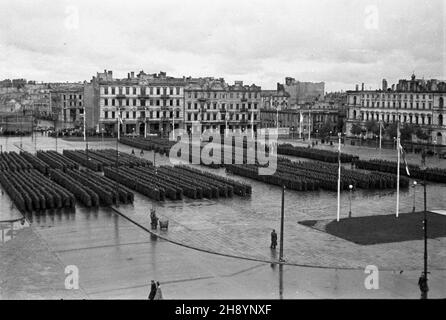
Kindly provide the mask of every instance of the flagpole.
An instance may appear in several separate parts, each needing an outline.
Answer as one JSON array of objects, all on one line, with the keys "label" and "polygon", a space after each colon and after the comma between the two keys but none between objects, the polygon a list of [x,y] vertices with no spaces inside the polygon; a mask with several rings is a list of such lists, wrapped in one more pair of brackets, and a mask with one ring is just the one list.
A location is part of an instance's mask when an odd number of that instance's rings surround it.
[{"label": "flagpole", "polygon": [[382,124],[380,121],[379,126],[379,147],[381,153],[382,141]]},{"label": "flagpole", "polygon": [[311,144],[311,113],[309,109],[308,124],[308,134],[309,144]]},{"label": "flagpole", "polygon": [[337,192],[337,221],[341,220],[340,219],[340,193],[341,187],[340,189],[341,183],[340,184],[341,180],[341,133],[338,133],[339,140],[338,141],[338,173]]},{"label": "flagpole", "polygon": [[175,125],[174,121],[175,115],[175,111],[176,110],[172,111],[172,140],[175,140],[174,133],[174,123]]},{"label": "flagpole", "polygon": [[302,111],[300,111],[299,127],[299,138],[302,139],[302,126],[303,120],[302,115]]},{"label": "flagpole", "polygon": [[397,159],[397,191],[396,210],[396,217],[398,217],[399,213],[399,199],[400,179],[400,129],[399,116],[397,112],[397,114]]}]

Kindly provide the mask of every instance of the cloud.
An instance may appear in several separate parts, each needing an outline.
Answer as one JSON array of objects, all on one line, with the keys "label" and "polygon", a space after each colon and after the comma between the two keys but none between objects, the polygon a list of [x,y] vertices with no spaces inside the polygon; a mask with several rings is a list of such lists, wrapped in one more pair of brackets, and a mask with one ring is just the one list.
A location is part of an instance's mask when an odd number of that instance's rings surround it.
[{"label": "cloud", "polygon": [[[151,72],[163,70],[178,76],[186,75],[224,77],[228,80],[243,80],[256,83],[266,88],[274,88],[277,82],[283,82],[286,75],[304,81],[325,81],[327,90],[352,89],[355,83],[364,82],[376,87],[384,77],[391,81],[408,76],[413,70],[428,77],[445,78],[445,8],[442,0],[338,0],[268,1],[254,0],[246,1],[224,0],[209,1],[201,0],[181,1],[169,0],[161,2],[128,0],[123,1],[51,0],[25,1],[3,0],[0,5],[0,77],[7,78],[23,77],[40,81],[68,81],[89,80],[96,72],[107,68],[122,76],[131,70]],[[374,28],[367,27],[371,20]]]}]

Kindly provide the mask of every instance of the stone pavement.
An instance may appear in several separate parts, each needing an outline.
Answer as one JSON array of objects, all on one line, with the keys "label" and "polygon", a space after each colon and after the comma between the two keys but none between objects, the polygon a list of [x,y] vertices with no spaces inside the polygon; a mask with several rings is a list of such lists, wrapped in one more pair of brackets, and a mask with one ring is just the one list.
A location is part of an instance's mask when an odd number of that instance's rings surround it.
[{"label": "stone pavement", "polygon": [[[251,297],[279,297],[277,288],[279,267],[266,263],[237,259],[196,251],[161,240],[154,242],[146,232],[106,211],[91,212],[79,205],[74,215],[34,217],[32,223],[51,249],[66,264],[80,265],[86,272],[82,288],[89,297],[143,297],[147,292],[146,286],[152,277],[166,283],[170,297],[188,298],[223,297],[236,298]],[[298,224],[301,220],[335,218],[336,193],[323,191],[302,193],[291,191],[285,194],[285,257],[288,263],[309,267],[283,266],[284,298],[315,297],[418,297],[417,281],[422,267],[422,240],[371,246],[360,246]],[[236,176],[229,177],[249,183],[254,187],[251,198],[209,199],[156,202],[136,193],[134,205],[121,205],[119,210],[138,223],[150,229],[149,208],[155,207],[158,215],[169,219],[169,230],[159,233],[168,240],[215,253],[267,261],[277,259],[269,249],[269,235],[272,228],[279,230],[281,189]],[[385,214],[394,211],[395,195],[394,190],[378,191],[358,191],[353,194],[352,210],[354,215]],[[432,296],[446,297],[445,273],[446,257],[445,238],[429,240],[429,265],[433,281],[430,283]],[[374,292],[363,289],[364,269],[368,265],[376,265],[386,280],[385,290]],[[428,191],[428,209],[442,208],[446,185],[430,184]],[[412,208],[413,190],[401,191],[401,212],[409,212]],[[84,148],[84,143],[58,140],[58,148]],[[90,142],[90,148],[115,148],[114,142]],[[346,217],[348,210],[348,194],[342,194],[341,216]],[[54,139],[46,138],[41,141],[39,148],[54,149]],[[168,157],[156,155],[156,164],[170,164]],[[416,192],[417,209],[422,205],[422,192]],[[225,170],[201,169],[226,176]],[[29,142],[23,142],[24,147],[31,151],[34,146]],[[131,152],[131,147],[120,145],[120,151]],[[153,152],[145,152],[144,157],[152,161]],[[8,148],[18,150],[9,140]]]}]

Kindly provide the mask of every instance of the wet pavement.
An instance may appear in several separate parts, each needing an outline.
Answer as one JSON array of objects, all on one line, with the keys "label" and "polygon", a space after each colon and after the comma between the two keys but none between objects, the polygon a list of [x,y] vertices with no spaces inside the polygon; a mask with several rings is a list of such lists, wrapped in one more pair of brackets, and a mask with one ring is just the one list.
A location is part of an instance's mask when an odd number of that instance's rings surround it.
[{"label": "wet pavement", "polygon": [[[355,297],[376,298],[402,297],[419,298],[417,283],[422,267],[422,240],[369,246],[360,246],[298,224],[300,220],[336,218],[336,193],[323,191],[302,193],[291,191],[285,194],[285,258],[288,263],[307,267],[287,265],[282,267],[263,262],[235,259],[190,249],[159,239],[155,240],[146,232],[107,209],[91,211],[77,204],[76,213],[63,213],[32,218],[32,228],[48,246],[48,252],[55,254],[64,265],[76,264],[81,272],[81,287],[89,298],[146,298],[150,279],[154,278],[165,283],[163,291],[167,298],[280,298],[280,269],[282,269],[283,298],[314,298]],[[277,260],[269,248],[269,234],[272,228],[279,230],[281,188],[234,176],[230,178],[250,183],[254,187],[251,198],[210,199],[156,202],[136,193],[134,205],[120,205],[119,210],[133,220],[148,228],[150,227],[149,208],[155,207],[158,215],[169,219],[169,230],[160,233],[165,239],[210,252],[261,260]],[[391,190],[383,191],[358,191],[352,194],[352,215],[386,214],[395,210],[395,192]],[[429,265],[431,269],[430,296],[446,297],[446,238],[429,240]],[[444,208],[445,185],[430,184],[428,190],[428,209]],[[365,290],[364,285],[366,265],[376,265],[380,271],[381,290]],[[413,189],[401,192],[401,212],[411,212],[413,203]],[[0,216],[14,217],[19,214],[12,208],[3,212],[3,208],[10,208],[10,201],[7,195],[3,195],[0,202],[2,210]],[[85,143],[58,139],[58,150],[84,148]],[[9,138],[7,143],[1,138],[4,151],[19,151],[20,138]],[[38,137],[38,149],[55,149],[55,139]],[[115,148],[115,141],[96,141],[88,143],[90,148]],[[342,197],[342,217],[347,216],[349,203],[347,192]],[[28,138],[22,138],[22,147],[32,152],[35,144]],[[417,210],[422,206],[422,193],[420,189],[415,192]],[[156,164],[168,164],[170,159],[156,154]],[[225,170],[198,168],[226,176]],[[119,145],[120,151],[131,152],[131,147]],[[145,151],[144,157],[153,161],[153,153]]]}]

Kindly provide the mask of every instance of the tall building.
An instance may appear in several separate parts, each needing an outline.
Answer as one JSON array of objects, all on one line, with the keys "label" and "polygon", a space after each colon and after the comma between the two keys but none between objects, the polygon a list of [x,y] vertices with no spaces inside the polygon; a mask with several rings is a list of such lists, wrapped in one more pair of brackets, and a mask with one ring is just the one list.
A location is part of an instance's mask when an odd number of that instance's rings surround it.
[{"label": "tall building", "polygon": [[242,131],[249,129],[257,130],[260,120],[261,92],[261,87],[254,85],[243,85],[243,81],[237,81],[232,85],[227,84],[222,78],[218,79],[210,78],[200,78],[188,84],[185,89],[185,129],[191,131],[194,123],[201,123],[202,131],[207,130],[224,133],[226,127],[229,131]]},{"label": "tall building", "polygon": [[410,124],[419,126],[429,134],[431,143],[442,144],[446,144],[446,124],[444,120],[446,113],[444,106],[444,101],[446,98],[446,82],[433,79],[431,80],[417,79],[413,74],[410,80],[399,80],[398,84],[394,85],[386,90],[361,90],[347,91],[348,99],[348,117],[346,129],[347,135],[352,135],[351,130],[353,124],[358,124],[364,127],[367,121],[374,120],[387,124],[395,122],[399,119],[400,123],[405,124]]}]

